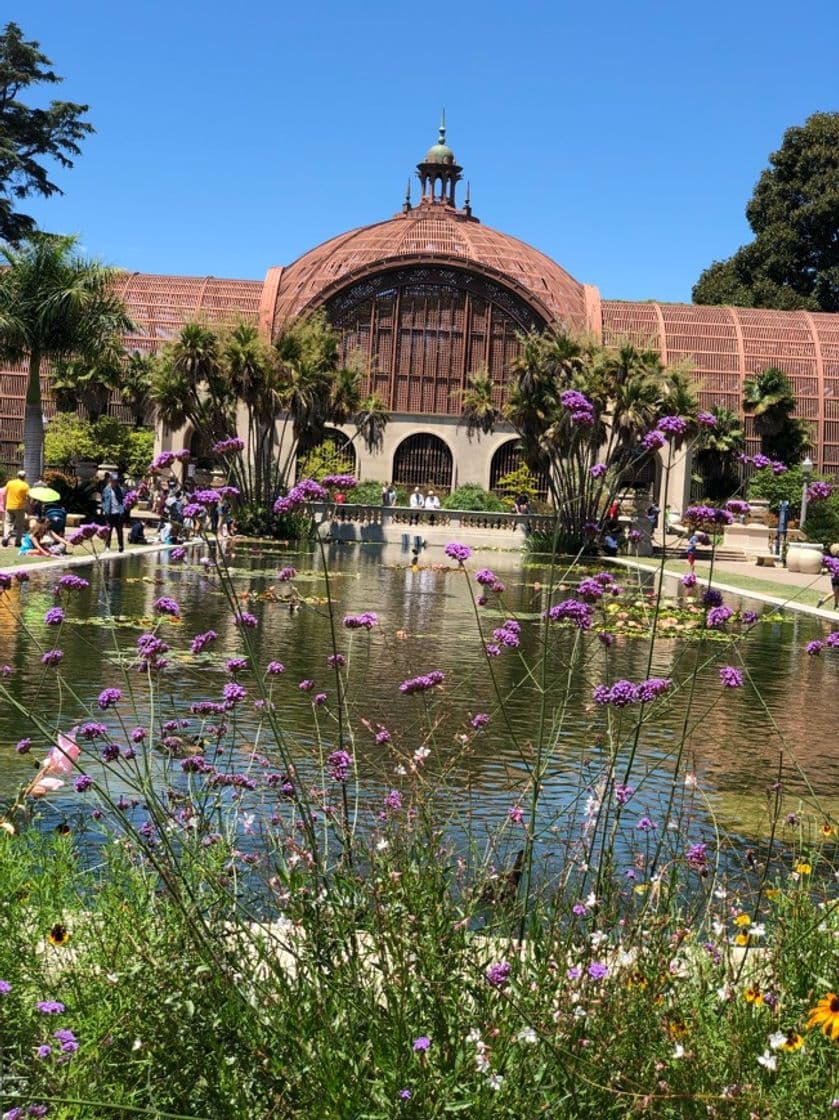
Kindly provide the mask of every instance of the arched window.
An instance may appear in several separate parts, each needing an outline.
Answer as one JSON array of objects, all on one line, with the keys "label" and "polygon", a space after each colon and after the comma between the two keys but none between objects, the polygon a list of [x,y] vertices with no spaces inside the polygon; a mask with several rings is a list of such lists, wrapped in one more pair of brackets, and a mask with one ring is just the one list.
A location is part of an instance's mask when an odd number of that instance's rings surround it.
[{"label": "arched window", "polygon": [[357,466],[357,458],[355,448],[349,436],[337,429],[327,427],[321,441],[297,460],[297,478],[307,476],[320,477],[321,473],[336,474],[356,474]]},{"label": "arched window", "polygon": [[451,453],[447,445],[438,437],[428,433],[418,433],[407,438],[398,447],[394,456],[392,475],[394,483],[405,486],[431,486],[445,492],[451,490],[453,471],[453,462]]},{"label": "arched window", "polygon": [[[499,481],[507,475],[519,469],[524,463],[520,443],[516,438],[501,445],[493,455],[490,468],[490,490],[497,492]],[[537,472],[534,478],[537,497],[544,501],[548,499],[549,493],[549,485],[547,476],[542,472]]]},{"label": "arched window", "polygon": [[501,404],[511,379],[513,362],[521,351],[521,334],[544,325],[520,297],[497,282],[467,270],[451,266],[420,265],[388,270],[361,279],[331,297],[325,305],[328,318],[340,334],[343,360],[356,356],[369,371],[364,390],[377,393],[391,412],[421,414],[459,415],[462,407],[462,394],[473,374],[486,369],[495,384],[495,404]]}]

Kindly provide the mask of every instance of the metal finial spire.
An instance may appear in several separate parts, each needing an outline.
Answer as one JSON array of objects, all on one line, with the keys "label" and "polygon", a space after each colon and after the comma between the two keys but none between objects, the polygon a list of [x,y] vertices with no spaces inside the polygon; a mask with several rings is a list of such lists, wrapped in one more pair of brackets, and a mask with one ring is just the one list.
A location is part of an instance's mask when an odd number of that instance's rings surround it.
[{"label": "metal finial spire", "polygon": [[411,192],[411,178],[409,177],[407,181],[405,198],[402,209],[404,214],[412,210]]},{"label": "metal finial spire", "polygon": [[471,198],[471,185],[468,180],[466,190],[464,206],[464,212],[468,217],[472,217]]},{"label": "metal finial spire", "polygon": [[445,108],[441,112],[441,122],[439,128],[439,132],[438,143],[442,144],[445,143],[446,132],[445,113]]}]

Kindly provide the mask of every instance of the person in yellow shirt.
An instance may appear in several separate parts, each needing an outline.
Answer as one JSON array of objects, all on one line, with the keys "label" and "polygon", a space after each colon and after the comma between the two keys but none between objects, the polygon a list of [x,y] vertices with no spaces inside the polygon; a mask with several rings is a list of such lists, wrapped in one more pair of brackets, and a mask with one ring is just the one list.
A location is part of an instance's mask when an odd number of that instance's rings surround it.
[{"label": "person in yellow shirt", "polygon": [[28,502],[29,486],[26,481],[26,475],[24,470],[19,470],[16,478],[11,479],[6,486],[5,519],[5,527],[2,542],[3,548],[8,546],[10,537],[14,535],[16,545],[20,549],[23,536],[26,530],[26,510]]}]

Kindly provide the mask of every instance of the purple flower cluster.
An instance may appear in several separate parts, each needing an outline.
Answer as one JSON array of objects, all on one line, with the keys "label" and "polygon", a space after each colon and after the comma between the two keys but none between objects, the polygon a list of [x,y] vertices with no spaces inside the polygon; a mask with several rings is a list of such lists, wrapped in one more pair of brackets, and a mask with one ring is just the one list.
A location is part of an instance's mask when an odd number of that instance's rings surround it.
[{"label": "purple flower cluster", "polygon": [[346,750],[338,750],[331,753],[328,757],[328,762],[332,779],[342,783],[346,780],[353,763],[353,758]]},{"label": "purple flower cluster", "polygon": [[218,638],[218,634],[213,630],[208,631],[197,635],[192,640],[190,648],[192,653],[197,655],[202,652],[206,646]]},{"label": "purple flower cluster", "polygon": [[828,648],[835,648],[839,647],[839,631],[834,631],[829,634],[825,640],[825,643]]},{"label": "purple flower cluster", "polygon": [[345,474],[332,474],[324,477],[321,481],[324,486],[334,489],[345,491],[353,489],[358,485],[358,481],[353,475]]},{"label": "purple flower cluster", "polygon": [[728,510],[720,509],[707,505],[699,504],[687,508],[683,515],[683,521],[692,526],[723,526],[731,524],[733,520],[733,516]]},{"label": "purple flower cluster", "polygon": [[703,592],[702,599],[703,604],[710,607],[722,605],[723,600],[722,593],[717,589],[709,587]]},{"label": "purple flower cluster", "polygon": [[716,419],[712,413],[705,411],[698,411],[696,418],[697,424],[706,428],[714,428],[718,425]]},{"label": "purple flower cluster", "polygon": [[581,629],[590,629],[593,619],[593,610],[589,604],[571,598],[553,606],[547,611],[545,617],[554,622],[569,622]]},{"label": "purple flower cluster", "polygon": [[78,737],[87,741],[92,741],[98,738],[106,738],[108,735],[108,729],[104,724],[93,721],[88,721],[79,726],[78,731]]},{"label": "purple flower cluster", "polygon": [[224,686],[223,695],[225,703],[231,706],[245,699],[247,694],[246,689],[241,685],[236,682],[229,682]]},{"label": "purple flower cluster", "polygon": [[285,666],[280,662],[275,660],[271,660],[266,667],[266,673],[269,675],[279,675],[285,671]]},{"label": "purple flower cluster", "polygon": [[243,439],[236,437],[230,437],[214,444],[213,449],[214,453],[221,456],[232,454],[242,451],[245,445]]},{"label": "purple flower cluster", "polygon": [[734,612],[729,608],[725,606],[716,606],[708,611],[706,618],[706,626],[711,629],[719,629],[723,628],[733,615]]},{"label": "purple flower cluster", "polygon": [[302,507],[306,502],[317,501],[327,501],[328,493],[323,486],[311,479],[304,479],[297,483],[289,492],[287,496],[277,499],[272,508],[277,515],[293,512]]},{"label": "purple flower cluster", "polygon": [[48,625],[56,626],[60,625],[64,622],[65,616],[63,609],[57,606],[46,610],[44,617],[44,622]]},{"label": "purple flower cluster", "polygon": [[180,547],[173,548],[169,553],[169,559],[171,562],[178,563],[184,561],[186,554],[186,548],[178,546]]},{"label": "purple flower cluster", "polygon": [[357,629],[364,628],[369,631],[378,625],[378,617],[376,613],[371,611],[366,611],[356,615],[348,615],[344,617],[343,622],[344,627],[348,629]]},{"label": "purple flower cluster", "polygon": [[186,448],[179,451],[165,451],[156,456],[152,461],[150,467],[152,471],[166,468],[172,463],[177,461],[182,462],[188,461],[190,457],[190,453]]},{"label": "purple flower cluster", "polygon": [[595,417],[594,406],[585,395],[575,390],[567,390],[560,393],[560,404],[571,412],[571,422],[583,426],[593,425]]},{"label": "purple flower cluster", "polygon": [[427,691],[444,682],[446,676],[440,671],[434,670],[427,674],[408,679],[402,682],[399,687],[399,691],[405,695],[409,695],[414,693]]},{"label": "purple flower cluster", "polygon": [[757,620],[758,616],[757,612],[748,609],[740,611],[740,618],[742,623],[749,625],[753,623]]},{"label": "purple flower cluster", "polygon": [[15,748],[16,752],[21,755],[29,753],[32,742],[31,738],[27,737],[18,741]]},{"label": "purple flower cluster", "polygon": [[473,729],[478,730],[488,725],[490,717],[485,713],[477,713],[470,721],[470,725]]},{"label": "purple flower cluster", "polygon": [[163,656],[169,649],[169,645],[153,633],[147,632],[137,639],[137,648],[142,668],[155,671],[165,668],[168,662]]},{"label": "purple flower cluster", "polygon": [[821,501],[830,497],[834,491],[834,486],[830,483],[822,481],[814,481],[807,487],[807,500],[811,503]]},{"label": "purple flower cluster", "polygon": [[444,551],[445,555],[461,564],[462,564],[472,556],[472,549],[468,546],[454,542],[445,545]]},{"label": "purple flower cluster", "polygon": [[122,696],[122,691],[118,688],[106,688],[99,694],[97,702],[100,709],[105,710],[116,705],[120,700]]},{"label": "purple flower cluster", "polygon": [[707,851],[708,845],[702,841],[691,845],[688,849],[685,856],[687,864],[694,870],[703,875],[707,873]]},{"label": "purple flower cluster", "polygon": [[750,504],[746,501],[738,499],[729,499],[725,504],[725,508],[734,515],[748,515],[751,510]]},{"label": "purple flower cluster", "polygon": [[580,581],[577,588],[577,595],[583,600],[590,603],[594,603],[601,598],[604,592],[604,584],[597,578],[588,577]]},{"label": "purple flower cluster", "polygon": [[498,989],[505,987],[511,972],[511,966],[508,961],[503,960],[498,962],[490,964],[485,971],[485,977],[489,985]]},{"label": "purple flower cluster", "polygon": [[762,453],[758,453],[750,457],[744,453],[739,457],[741,462],[745,464],[750,464],[754,466],[756,470],[761,470],[771,468],[774,474],[778,475],[786,472],[787,466],[781,461],[772,459]]},{"label": "purple flower cluster", "polygon": [[256,628],[258,625],[258,619],[251,612],[241,611],[235,616],[235,620],[238,625],[249,628]]},{"label": "purple flower cluster", "polygon": [[292,566],[284,566],[278,573],[278,582],[288,582],[294,579],[297,574],[297,570]]},{"label": "purple flower cluster", "polygon": [[234,657],[228,659],[226,663],[227,671],[233,674],[249,669],[249,662],[247,657]]},{"label": "purple flower cluster", "polygon": [[617,783],[614,790],[616,803],[621,806],[625,806],[631,799],[635,792],[635,788],[629,785]]},{"label": "purple flower cluster", "polygon": [[744,680],[744,673],[735,667],[731,666],[724,666],[719,671],[720,682],[727,688],[739,688],[743,686]]},{"label": "purple flower cluster", "polygon": [[625,679],[618,680],[611,686],[599,685],[593,690],[592,697],[595,703],[621,708],[634,703],[649,703],[669,690],[672,684],[672,680],[665,678],[650,678],[637,684]]},{"label": "purple flower cluster", "polygon": [[593,465],[590,469],[590,473],[593,478],[599,479],[606,475],[607,471],[607,465],[600,463]]},{"label": "purple flower cluster", "polygon": [[659,419],[657,426],[658,430],[669,435],[683,435],[686,431],[688,426],[686,421],[681,417],[677,415],[668,415]]},{"label": "purple flower cluster", "polygon": [[3,572],[0,572],[0,590],[6,590],[12,586],[13,578],[12,574]]},{"label": "purple flower cluster", "polygon": [[665,446],[666,442],[666,438],[665,434],[657,429],[653,429],[644,436],[641,442],[645,450],[652,451],[659,449]]},{"label": "purple flower cluster", "polygon": [[497,643],[501,646],[512,649],[517,649],[520,645],[520,641],[519,636],[521,628],[519,623],[513,619],[509,619],[504,622],[502,626],[493,630],[493,636]]},{"label": "purple flower cluster", "polygon": [[158,613],[165,615],[170,615],[175,617],[179,617],[181,612],[179,604],[172,598],[166,596],[162,596],[153,603],[154,610]]},{"label": "purple flower cluster", "polygon": [[79,526],[67,535],[68,542],[73,545],[79,544],[96,536],[102,528],[109,528],[90,523],[86,523]]},{"label": "purple flower cluster", "polygon": [[818,656],[824,648],[824,643],[820,640],[816,639],[811,641],[806,644],[805,649],[808,655],[813,656]]},{"label": "purple flower cluster", "polygon": [[53,649],[44,653],[41,658],[42,665],[52,666],[57,664],[62,660],[64,655],[62,650],[58,649]]},{"label": "purple flower cluster", "polygon": [[90,586],[88,581],[81,577],[69,573],[62,576],[58,581],[53,591],[54,596],[57,597],[65,590],[69,592],[85,590]]}]

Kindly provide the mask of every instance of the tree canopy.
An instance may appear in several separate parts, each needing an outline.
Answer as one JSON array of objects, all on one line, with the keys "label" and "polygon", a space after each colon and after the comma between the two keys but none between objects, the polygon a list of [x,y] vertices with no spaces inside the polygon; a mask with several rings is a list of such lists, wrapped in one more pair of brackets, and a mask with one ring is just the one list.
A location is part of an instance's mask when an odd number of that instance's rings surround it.
[{"label": "tree canopy", "polygon": [[725,260],[713,262],[701,275],[692,292],[695,303],[839,312],[839,112],[813,114],[804,125],[787,129],[780,149],[769,156],[770,166],[762,172],[745,213],[756,238]]},{"label": "tree canopy", "polygon": [[52,62],[41,50],[38,41],[25,41],[20,26],[10,21],[0,35],[0,239],[16,246],[36,228],[33,217],[18,211],[19,202],[34,194],[46,197],[62,192],[52,179],[44,160],[53,161],[66,168],[73,167],[73,158],[81,153],[80,142],[94,130],[92,125],[81,119],[88,110],[88,105],[54,100],[45,108],[31,108],[20,99],[20,95],[34,85],[61,83],[63,79],[51,69]]}]

